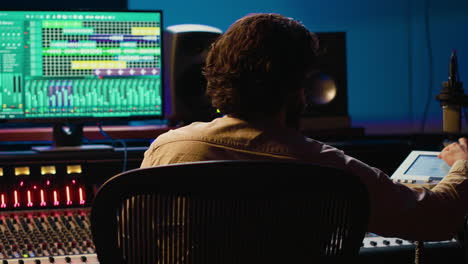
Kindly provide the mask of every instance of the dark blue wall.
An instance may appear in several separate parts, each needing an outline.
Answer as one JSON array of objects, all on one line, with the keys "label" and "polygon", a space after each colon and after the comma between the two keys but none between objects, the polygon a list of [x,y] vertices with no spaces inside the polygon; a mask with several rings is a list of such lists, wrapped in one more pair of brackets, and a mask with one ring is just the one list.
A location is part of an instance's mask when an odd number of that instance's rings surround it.
[{"label": "dark blue wall", "polygon": [[[462,0],[326,0],[227,0],[223,1],[203,0],[194,1],[172,0],[161,1],[153,0],[128,0],[129,9],[163,9],[165,26],[187,23],[207,24],[225,30],[237,19],[249,13],[258,12],[275,12],[300,20],[311,30],[316,32],[337,31],[347,31],[348,77],[349,111],[354,126],[365,126],[367,133],[404,133],[421,131],[421,123],[428,95],[430,99],[426,132],[441,132],[441,109],[434,97],[440,90],[441,82],[447,80],[450,54],[453,49],[457,49],[461,78],[465,83],[465,90],[468,90],[468,0]],[[428,16],[426,21],[426,6]]]}]

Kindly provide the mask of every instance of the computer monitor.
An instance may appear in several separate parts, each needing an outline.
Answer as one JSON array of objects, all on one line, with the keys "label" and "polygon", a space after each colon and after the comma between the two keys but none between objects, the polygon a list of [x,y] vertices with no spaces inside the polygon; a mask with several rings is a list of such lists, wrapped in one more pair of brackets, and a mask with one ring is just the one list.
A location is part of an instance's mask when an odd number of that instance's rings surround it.
[{"label": "computer monitor", "polygon": [[[54,145],[81,145],[82,123],[94,121],[153,119],[163,118],[162,39],[162,11],[112,11],[68,10],[64,11],[34,10],[0,10],[0,121],[9,122],[37,122],[54,124]],[[76,127],[75,131],[63,133],[63,124],[70,124]]]}]

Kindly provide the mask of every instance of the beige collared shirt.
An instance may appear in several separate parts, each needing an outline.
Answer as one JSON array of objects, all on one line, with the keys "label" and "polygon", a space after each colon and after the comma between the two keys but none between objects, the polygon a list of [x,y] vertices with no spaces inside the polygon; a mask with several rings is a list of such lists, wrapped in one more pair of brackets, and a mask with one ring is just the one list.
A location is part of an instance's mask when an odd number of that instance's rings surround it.
[{"label": "beige collared shirt", "polygon": [[381,171],[347,155],[342,151],[326,144],[306,137],[293,130],[282,129],[264,124],[258,124],[254,125],[236,118],[226,116],[209,122],[196,122],[184,127],[172,130],[157,137],[146,152],[141,167],[146,167],[176,163],[212,160],[268,160],[287,159],[343,168],[359,176],[366,185],[370,196],[371,213],[368,231],[384,236],[398,237],[411,240],[443,240],[450,239],[463,228],[464,215],[468,210],[468,161],[462,160],[456,161],[449,173],[444,179],[431,189],[424,187],[410,187],[391,181],[387,175]]}]

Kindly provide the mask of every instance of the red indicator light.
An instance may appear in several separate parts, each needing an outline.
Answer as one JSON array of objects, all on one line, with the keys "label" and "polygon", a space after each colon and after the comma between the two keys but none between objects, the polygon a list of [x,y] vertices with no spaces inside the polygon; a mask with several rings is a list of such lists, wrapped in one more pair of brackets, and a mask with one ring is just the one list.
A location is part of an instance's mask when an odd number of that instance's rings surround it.
[{"label": "red indicator light", "polygon": [[42,190],[40,190],[40,197],[41,199],[40,206],[46,206],[44,191]]},{"label": "red indicator light", "polygon": [[28,200],[27,205],[28,207],[32,207],[33,205],[31,197],[31,193],[28,189],[27,194],[27,198]]},{"label": "red indicator light", "polygon": [[34,190],[38,188],[37,187],[35,184],[33,187]]},{"label": "red indicator light", "polygon": [[70,190],[69,186],[66,186],[66,201],[67,199],[66,203],[67,205],[71,205],[72,203],[70,194]]},{"label": "red indicator light", "polygon": [[72,180],[72,183],[75,184],[76,182],[76,180]]},{"label": "red indicator light", "polygon": [[50,181],[48,179],[46,182],[47,187],[48,186],[50,185]]},{"label": "red indicator light", "polygon": [[15,189],[14,194],[14,205],[12,206],[16,207],[19,207],[20,205],[18,197],[18,193]]},{"label": "red indicator light", "polygon": [[61,203],[59,203],[57,191],[53,191],[54,203],[53,201],[54,206],[57,206]]},{"label": "red indicator light", "polygon": [[80,186],[79,191],[79,198],[80,202],[78,202],[82,205],[86,204],[85,203],[84,195],[83,190]]},{"label": "red indicator light", "polygon": [[2,208],[6,208],[6,205],[5,196],[3,193],[1,196],[1,202],[0,207]]},{"label": "red indicator light", "polygon": [[21,188],[22,186],[23,188],[24,183],[22,180],[20,183]]}]

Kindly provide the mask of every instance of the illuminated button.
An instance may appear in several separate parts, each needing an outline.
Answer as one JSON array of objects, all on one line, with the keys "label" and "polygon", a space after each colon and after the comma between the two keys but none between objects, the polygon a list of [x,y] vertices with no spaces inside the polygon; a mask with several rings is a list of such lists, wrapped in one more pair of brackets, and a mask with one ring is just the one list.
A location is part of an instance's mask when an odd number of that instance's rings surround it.
[{"label": "illuminated button", "polygon": [[0,168],[0,177],[3,176],[4,176],[3,168]]},{"label": "illuminated button", "polygon": [[81,165],[67,165],[67,174],[80,173],[82,173],[82,169]]},{"label": "illuminated button", "polygon": [[54,166],[41,166],[41,175],[51,175],[49,174],[55,175],[56,173],[56,167]]},{"label": "illuminated button", "polygon": [[15,167],[15,176],[30,175],[30,171],[29,167]]}]

